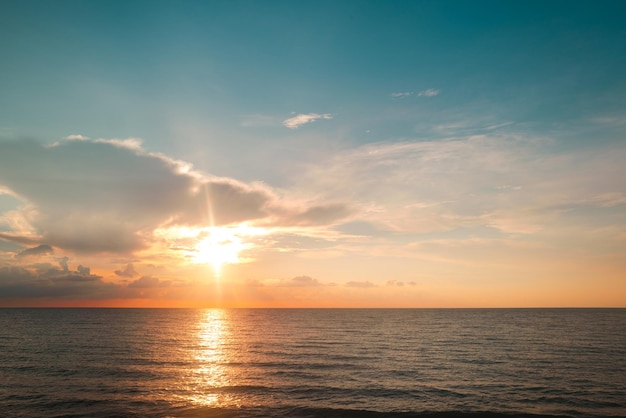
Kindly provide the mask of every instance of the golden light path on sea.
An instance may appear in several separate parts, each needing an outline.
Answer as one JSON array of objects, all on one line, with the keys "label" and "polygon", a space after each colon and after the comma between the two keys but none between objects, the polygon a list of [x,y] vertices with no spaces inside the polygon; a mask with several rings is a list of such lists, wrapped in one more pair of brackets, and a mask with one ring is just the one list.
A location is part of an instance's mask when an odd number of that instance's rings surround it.
[{"label": "golden light path on sea", "polygon": [[225,347],[230,335],[228,324],[227,312],[219,309],[211,309],[203,312],[199,322],[196,343],[196,348],[193,352],[194,362],[197,366],[191,371],[188,395],[188,401],[193,404],[214,407],[229,405],[235,403],[231,395],[224,392],[222,388],[235,385],[227,371],[225,365],[228,361],[228,352]]}]

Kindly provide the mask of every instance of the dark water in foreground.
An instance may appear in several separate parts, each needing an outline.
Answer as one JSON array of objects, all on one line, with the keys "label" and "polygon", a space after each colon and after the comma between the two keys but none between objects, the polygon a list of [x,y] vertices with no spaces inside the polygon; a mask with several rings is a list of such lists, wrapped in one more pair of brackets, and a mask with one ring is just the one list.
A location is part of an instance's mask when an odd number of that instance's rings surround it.
[{"label": "dark water in foreground", "polygon": [[341,417],[486,416],[561,415],[575,417],[602,416],[626,416],[626,309],[346,310],[162,310],[140,309],[0,309],[0,416],[15,417],[83,416],[234,417]]}]

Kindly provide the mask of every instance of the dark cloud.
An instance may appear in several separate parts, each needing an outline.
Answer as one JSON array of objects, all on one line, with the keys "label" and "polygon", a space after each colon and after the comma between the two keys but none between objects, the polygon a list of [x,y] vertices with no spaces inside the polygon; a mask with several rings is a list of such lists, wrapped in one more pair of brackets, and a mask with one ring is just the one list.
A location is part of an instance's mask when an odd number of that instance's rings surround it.
[{"label": "dark cloud", "polygon": [[67,257],[63,257],[59,259],[59,264],[63,269],[64,271],[68,271],[68,264],[69,258]]},{"label": "dark cloud", "polygon": [[82,275],[89,276],[90,274],[90,269],[89,267],[85,267],[81,265],[78,265],[77,269],[78,273]]},{"label": "dark cloud", "polygon": [[29,264],[26,268],[33,269],[39,274],[45,274],[49,272],[50,272],[54,273],[59,272],[58,268],[53,265],[54,264],[47,262],[43,262],[45,263],[37,263]]},{"label": "dark cloud", "polygon": [[173,283],[169,280],[162,280],[149,276],[145,276],[126,284],[105,282],[101,276],[92,274],[90,268],[80,265],[74,271],[64,270],[50,263],[36,263],[25,266],[6,266],[0,267],[0,300],[13,298],[28,299],[51,298],[71,300],[80,299],[92,300],[116,298],[141,298],[154,296],[153,292],[144,293],[145,290],[161,288],[169,288]]},{"label": "dark cloud", "polygon": [[162,281],[157,278],[149,276],[142,276],[142,277],[129,283],[128,286],[130,288],[148,288],[165,287],[170,286],[171,282],[169,281]]},{"label": "dark cloud", "polygon": [[44,244],[24,250],[16,254],[14,258],[21,259],[32,256],[37,256],[51,254],[54,252],[51,246]]},{"label": "dark cloud", "polygon": [[135,276],[139,273],[136,272],[132,263],[128,263],[124,270],[117,270],[116,269],[115,274],[122,277],[128,277],[130,278]]},{"label": "dark cloud", "polygon": [[367,288],[373,287],[377,286],[368,281],[360,282],[362,281],[350,281],[344,284],[346,285],[344,286],[362,288]]},{"label": "dark cloud", "polygon": [[100,299],[115,297],[119,295],[119,286],[103,282],[101,276],[86,274],[79,272],[65,271],[55,268],[50,264],[43,263],[35,268],[28,268],[16,266],[8,266],[0,267],[0,299],[17,298],[54,298],[77,299],[81,298]]},{"label": "dark cloud", "polygon": [[304,287],[319,286],[322,284],[318,280],[309,276],[303,276],[297,276],[289,280],[284,280],[280,282],[280,286],[289,286]]}]

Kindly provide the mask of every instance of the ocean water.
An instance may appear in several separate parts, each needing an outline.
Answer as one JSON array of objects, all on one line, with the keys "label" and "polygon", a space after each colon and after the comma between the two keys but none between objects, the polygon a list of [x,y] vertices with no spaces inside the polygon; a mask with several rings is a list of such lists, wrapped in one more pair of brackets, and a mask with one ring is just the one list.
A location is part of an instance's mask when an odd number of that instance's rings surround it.
[{"label": "ocean water", "polygon": [[173,309],[0,309],[0,417],[263,417],[564,416],[575,417],[626,416],[626,309],[287,309],[193,310]]}]

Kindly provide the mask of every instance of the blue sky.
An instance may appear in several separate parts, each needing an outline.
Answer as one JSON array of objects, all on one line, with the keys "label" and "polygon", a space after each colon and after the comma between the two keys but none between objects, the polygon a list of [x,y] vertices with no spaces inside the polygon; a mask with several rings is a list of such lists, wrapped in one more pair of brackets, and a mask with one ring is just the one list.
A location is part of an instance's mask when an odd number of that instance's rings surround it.
[{"label": "blue sky", "polygon": [[[626,84],[626,5],[620,1],[579,2],[347,1],[305,3],[273,1],[176,2],[164,1],[4,1],[0,6],[0,144],[5,168],[0,170],[0,233],[4,233],[4,262],[40,275],[13,255],[31,246],[51,245],[51,264],[66,256],[95,266],[93,256],[105,254],[111,262],[96,267],[102,283],[118,283],[111,272],[123,265],[153,265],[159,235],[167,221],[202,228],[198,218],[151,195],[145,181],[127,182],[148,191],[138,194],[167,208],[140,221],[145,204],[109,204],[136,192],[124,189],[124,178],[153,175],[155,183],[183,170],[211,190],[228,190],[215,213],[234,212],[233,222],[247,221],[265,230],[266,241],[249,243],[247,262],[231,263],[231,282],[260,282],[308,276],[320,283],[368,283],[379,287],[392,280],[415,283],[415,299],[398,300],[398,304],[464,305],[471,302],[444,296],[467,286],[483,293],[500,287],[475,277],[509,276],[497,269],[524,264],[547,276],[547,252],[562,262],[550,277],[568,277],[568,261],[585,253],[587,274],[600,264],[609,271],[592,304],[624,304],[609,297],[618,282],[623,288],[625,244],[624,183]],[[560,304],[557,296],[545,301],[518,277],[505,280],[510,295],[521,285],[529,298],[503,304]],[[505,248],[527,248],[503,253],[497,266],[481,264],[463,282],[467,262]],[[592,280],[579,279],[578,294],[562,303],[581,304]],[[102,242],[105,230],[127,235],[120,248]],[[146,269],[146,277],[182,278],[183,274]],[[378,304],[373,295],[358,295],[349,303]],[[197,193],[192,180],[175,178],[170,182]],[[294,262],[280,259],[280,253],[300,253]],[[373,264],[369,272],[356,267],[364,258]],[[83,195],[104,203],[99,206],[80,201]],[[172,186],[171,195],[193,206],[197,200],[185,201]],[[109,187],[98,197],[89,193],[95,187]],[[446,276],[454,284],[433,285]],[[393,294],[379,304],[395,304]],[[482,303],[498,305],[495,295]],[[89,210],[93,215],[64,215]],[[349,296],[332,293],[338,302]]]}]

